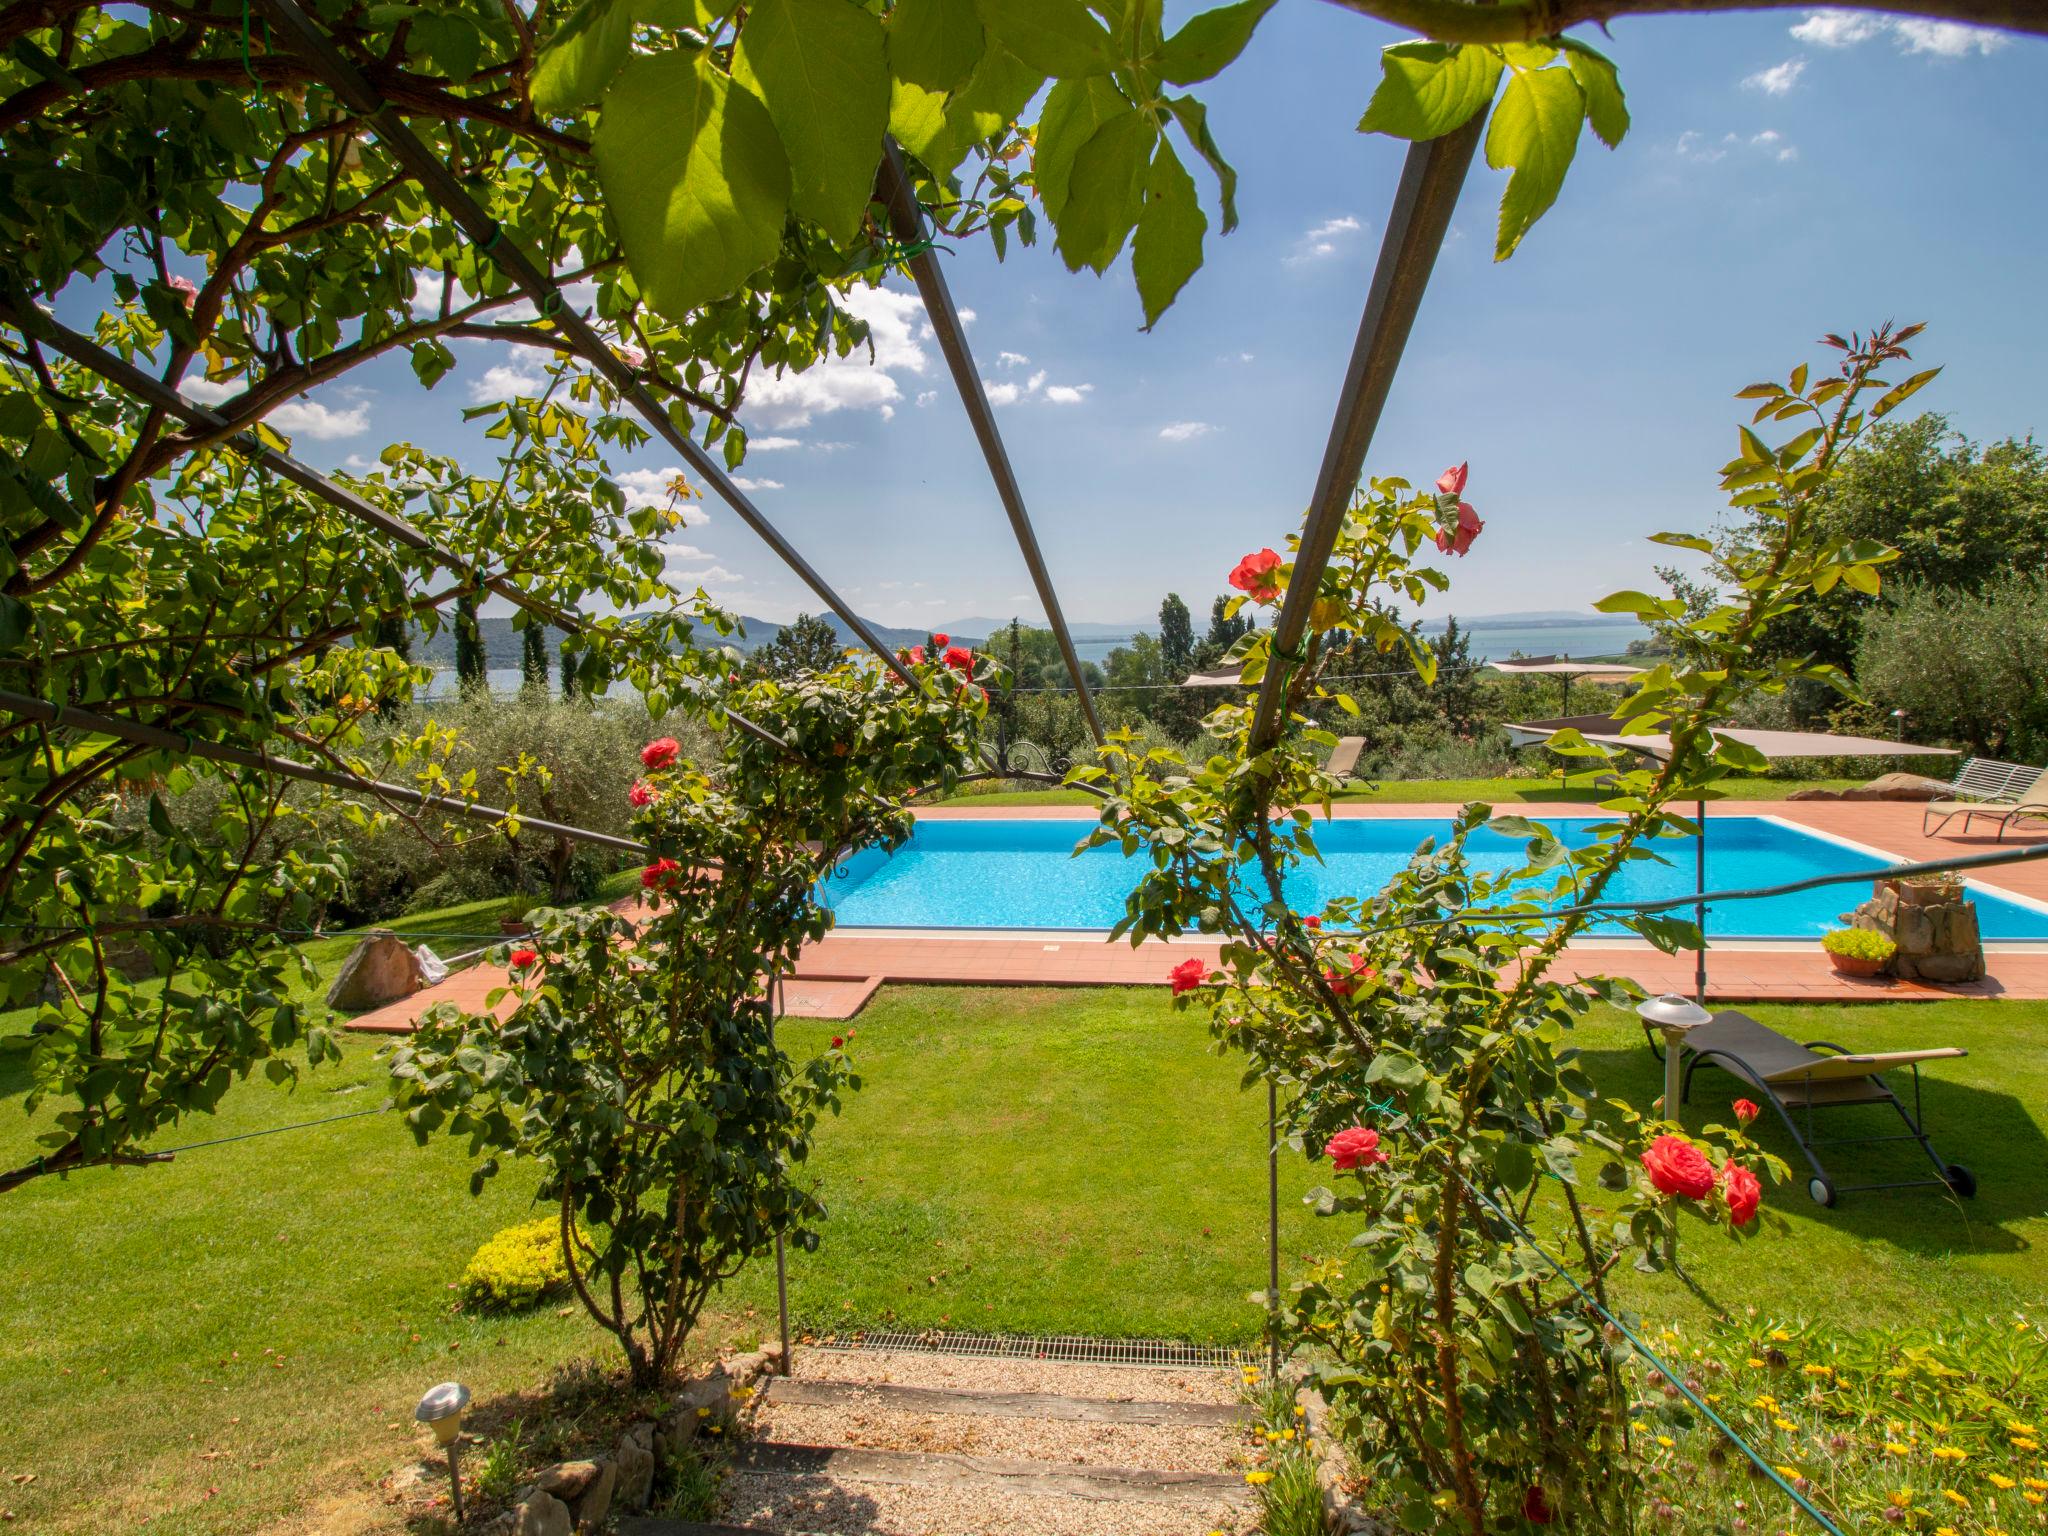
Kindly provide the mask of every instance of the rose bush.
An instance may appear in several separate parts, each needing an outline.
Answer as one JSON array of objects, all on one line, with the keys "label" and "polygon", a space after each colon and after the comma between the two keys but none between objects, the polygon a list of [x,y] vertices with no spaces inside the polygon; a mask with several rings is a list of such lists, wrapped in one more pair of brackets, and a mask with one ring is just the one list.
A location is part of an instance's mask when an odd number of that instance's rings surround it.
[{"label": "rose bush", "polygon": [[[1886,549],[1816,536],[1807,512],[1844,446],[1930,376],[1883,386],[1877,370],[1902,357],[1915,328],[1841,340],[1839,370],[1745,389],[1764,418],[1803,428],[1775,448],[1745,426],[1722,486],[1771,536],[1733,547],[1678,533],[1657,540],[1708,556],[1710,585],[1733,596],[1701,614],[1677,600],[1623,592],[1599,605],[1683,632],[1686,647],[1640,677],[1617,709],[1624,732],[1668,734],[1670,758],[1649,769],[1563,730],[1550,748],[1601,764],[1616,787],[1589,845],[1569,847],[1541,825],[1470,805],[1376,895],[1339,898],[1304,916],[1290,899],[1289,872],[1316,853],[1317,816],[1340,787],[1321,762],[1337,738],[1315,722],[1359,711],[1357,702],[1323,681],[1332,654],[1405,656],[1426,683],[1434,660],[1399,614],[1447,583],[1413,558],[1426,545],[1465,554],[1484,527],[1463,495],[1469,472],[1461,463],[1423,494],[1396,478],[1362,485],[1315,581],[1305,632],[1294,654],[1278,654],[1272,626],[1251,630],[1231,652],[1247,685],[1278,694],[1277,729],[1256,737],[1256,700],[1225,703],[1205,723],[1224,750],[1199,764],[1119,732],[1096,765],[1072,773],[1107,796],[1088,845],[1114,843],[1146,865],[1116,931],[1135,940],[1199,932],[1221,938],[1221,969],[1211,978],[1175,973],[1176,1007],[1208,1007],[1213,1032],[1279,1089],[1288,1141],[1336,1151],[1357,1181],[1310,1198],[1354,1233],[1343,1256],[1309,1266],[1287,1299],[1263,1295],[1332,1404],[1373,1490],[1405,1531],[1628,1530],[1644,1497],[1619,1334],[1601,1328],[1609,1271],[1626,1258],[1655,1269],[1678,1222],[1700,1220],[1740,1240],[1757,1222],[1762,1180],[1787,1171],[1733,1127],[1710,1125],[1695,1137],[1602,1095],[1570,1042],[1573,1026],[1598,999],[1627,1005],[1641,994],[1626,982],[1554,979],[1550,971],[1620,868],[1697,829],[1675,809],[1762,759],[1712,732],[1739,700],[1808,679],[1840,684],[1832,669],[1756,653],[1764,621],[1844,587],[1873,591]],[[1282,604],[1303,573],[1272,551],[1259,551],[1230,575],[1242,603]],[[1626,911],[1617,918],[1667,951],[1700,942],[1689,922]],[[1482,828],[1520,841],[1519,864],[1497,871],[1472,859],[1467,844]],[[1370,1178],[1356,1157],[1374,1132]]]}]

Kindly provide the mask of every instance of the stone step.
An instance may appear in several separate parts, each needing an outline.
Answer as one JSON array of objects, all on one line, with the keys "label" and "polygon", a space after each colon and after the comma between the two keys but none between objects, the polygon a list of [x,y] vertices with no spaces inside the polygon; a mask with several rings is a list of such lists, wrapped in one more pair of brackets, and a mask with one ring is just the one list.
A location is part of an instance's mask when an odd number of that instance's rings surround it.
[{"label": "stone step", "polygon": [[987,1456],[758,1442],[736,1445],[733,1466],[735,1472],[780,1477],[826,1479],[834,1483],[885,1483],[1100,1501],[1214,1505],[1220,1502],[1249,1503],[1252,1495],[1239,1474],[1218,1472],[1157,1471],[1139,1468],[1058,1464]]},{"label": "stone step", "polygon": [[613,1528],[617,1536],[802,1536],[802,1533],[778,1533],[762,1526],[686,1521],[657,1516],[630,1516],[615,1521]]},{"label": "stone step", "polygon": [[910,1413],[1153,1426],[1235,1427],[1250,1420],[1251,1409],[1237,1405],[1076,1397],[1037,1392],[922,1387],[775,1376],[768,1384],[768,1400],[774,1404],[827,1407],[858,1407]]}]

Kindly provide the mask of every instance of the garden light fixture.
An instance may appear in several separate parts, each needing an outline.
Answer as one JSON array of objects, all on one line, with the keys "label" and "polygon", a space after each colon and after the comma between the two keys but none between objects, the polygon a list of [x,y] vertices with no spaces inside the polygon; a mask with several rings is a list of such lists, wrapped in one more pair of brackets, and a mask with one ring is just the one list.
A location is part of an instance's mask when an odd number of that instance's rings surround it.
[{"label": "garden light fixture", "polygon": [[432,1428],[437,1444],[446,1449],[452,1496],[454,1519],[459,1523],[463,1517],[458,1464],[458,1451],[462,1417],[471,1400],[471,1393],[465,1385],[451,1381],[436,1385],[423,1396],[415,1410],[415,1420]]},{"label": "garden light fixture", "polygon": [[1664,1042],[1664,1084],[1663,1117],[1676,1123],[1679,1119],[1680,1084],[1680,1055],[1685,1037],[1690,1030],[1711,1021],[1712,1015],[1695,1001],[1680,994],[1667,993],[1639,1004],[1635,1011],[1646,1026],[1652,1026],[1661,1032]]}]

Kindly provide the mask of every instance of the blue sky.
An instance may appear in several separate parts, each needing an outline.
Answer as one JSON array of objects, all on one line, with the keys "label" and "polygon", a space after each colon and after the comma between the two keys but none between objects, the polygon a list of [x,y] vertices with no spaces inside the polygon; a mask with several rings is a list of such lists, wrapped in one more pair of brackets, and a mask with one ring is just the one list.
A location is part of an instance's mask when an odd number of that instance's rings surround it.
[{"label": "blue sky", "polygon": [[[1978,439],[2048,426],[2039,360],[2048,353],[2039,165],[2048,137],[2040,87],[2048,43],[1842,12],[1778,13],[1619,22],[1612,40],[1635,123],[1618,152],[1585,136],[1561,199],[1507,264],[1490,260],[1500,175],[1476,164],[1367,467],[1420,480],[1467,458],[1470,498],[1488,523],[1438,612],[1582,609],[1611,589],[1648,583],[1657,528],[1709,526],[1719,508],[1714,471],[1733,451],[1734,389],[1818,354],[1814,337],[1891,318],[1930,322],[1919,356],[1948,370],[1920,399]],[[1068,275],[1045,243],[998,264],[984,242],[946,259],[956,301],[975,312],[969,331],[1070,618],[1118,622],[1149,617],[1168,588],[1202,609],[1243,551],[1283,541],[1309,494],[1402,156],[1402,145],[1354,131],[1393,31],[1315,0],[1283,0],[1237,66],[1201,89],[1223,148],[1240,170],[1241,228],[1209,239],[1207,264],[1149,336],[1126,268]],[[744,469],[761,505],[864,613],[885,623],[936,626],[968,615],[1036,615],[1026,576],[915,297],[870,297],[882,364],[852,363],[770,387],[749,413],[757,446]],[[459,414],[493,369],[526,361],[490,344],[458,344],[461,369],[425,398],[400,363],[368,369],[306,413],[295,446],[313,462],[339,464],[399,436],[485,460]],[[674,564],[733,608],[778,620],[819,606],[725,508],[713,504]],[[660,472],[674,456],[647,451],[617,468]]]}]

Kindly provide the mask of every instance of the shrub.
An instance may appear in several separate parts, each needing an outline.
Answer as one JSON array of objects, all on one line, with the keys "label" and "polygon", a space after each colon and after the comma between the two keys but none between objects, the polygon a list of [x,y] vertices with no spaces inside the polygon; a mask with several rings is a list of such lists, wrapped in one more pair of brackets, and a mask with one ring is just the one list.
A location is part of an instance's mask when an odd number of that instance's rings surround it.
[{"label": "shrub", "polygon": [[1891,959],[1897,947],[1893,940],[1873,931],[1859,928],[1843,928],[1829,931],[1822,939],[1823,947],[1828,953],[1849,958],[1883,962]]},{"label": "shrub", "polygon": [[458,1295],[465,1306],[508,1309],[532,1305],[549,1292],[567,1285],[568,1275],[562,1249],[559,1218],[550,1215],[502,1230],[485,1242],[470,1260],[458,1284]]}]

